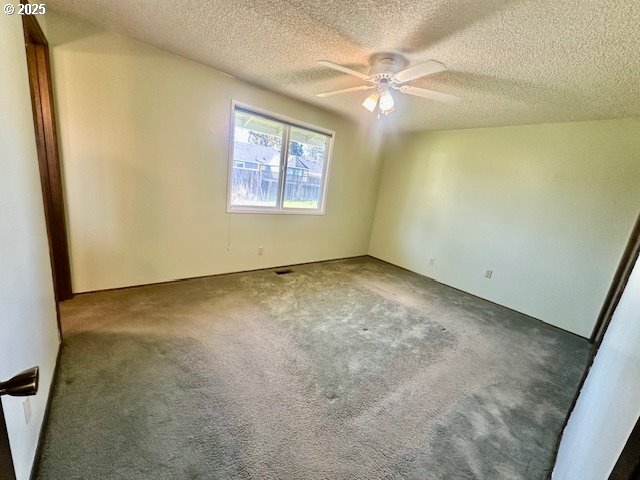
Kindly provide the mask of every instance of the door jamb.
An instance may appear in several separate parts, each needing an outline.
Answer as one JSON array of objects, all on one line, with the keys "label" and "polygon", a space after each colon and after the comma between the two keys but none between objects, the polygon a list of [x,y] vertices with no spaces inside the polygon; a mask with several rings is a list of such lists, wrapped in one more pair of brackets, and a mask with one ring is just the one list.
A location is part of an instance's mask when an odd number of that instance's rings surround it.
[{"label": "door jamb", "polygon": [[9,441],[2,404],[0,400],[0,478],[8,480],[16,480],[15,471],[11,453]]},{"label": "door jamb", "polygon": [[[57,302],[73,298],[71,276],[61,173],[53,97],[48,42],[34,15],[22,15],[31,97],[39,166],[45,213],[55,296]],[[60,322],[58,317],[58,327],[61,332]],[[20,0],[24,4],[27,0]]]},{"label": "door jamb", "polygon": [[591,336],[590,341],[595,344],[599,344],[611,320],[614,311],[617,306],[623,291],[627,283],[633,268],[640,252],[640,215],[635,224],[628,242],[603,305]]},{"label": "door jamb", "polygon": [[[633,228],[604,303],[590,339],[592,345],[586,366],[569,410],[565,418],[561,432],[557,439],[547,476],[547,480],[551,480],[558,454],[561,441],[571,415],[574,410],[587,377],[592,367],[604,336],[611,322],[614,313],[619,303],[635,265],[640,255],[640,214]],[[630,476],[623,476],[621,466],[630,461],[640,441],[640,420],[636,425],[608,480],[636,480],[632,472]],[[640,465],[634,471],[637,475]]]}]

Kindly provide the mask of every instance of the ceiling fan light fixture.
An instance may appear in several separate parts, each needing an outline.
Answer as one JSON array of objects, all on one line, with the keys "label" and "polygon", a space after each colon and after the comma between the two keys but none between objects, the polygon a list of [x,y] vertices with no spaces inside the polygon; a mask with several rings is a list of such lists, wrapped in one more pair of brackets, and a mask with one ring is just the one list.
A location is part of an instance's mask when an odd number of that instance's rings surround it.
[{"label": "ceiling fan light fixture", "polygon": [[378,92],[374,92],[366,98],[364,102],[363,101],[362,106],[371,112],[374,112],[378,103],[380,99],[380,95]]},{"label": "ceiling fan light fixture", "polygon": [[391,94],[387,88],[380,94],[379,106],[380,112],[386,116],[394,110],[394,100]]}]

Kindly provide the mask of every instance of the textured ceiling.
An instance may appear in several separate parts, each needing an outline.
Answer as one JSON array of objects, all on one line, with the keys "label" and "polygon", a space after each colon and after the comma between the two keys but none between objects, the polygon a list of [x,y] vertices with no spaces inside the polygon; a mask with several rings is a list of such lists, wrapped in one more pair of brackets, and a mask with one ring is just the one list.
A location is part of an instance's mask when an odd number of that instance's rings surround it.
[{"label": "textured ceiling", "polygon": [[640,116],[640,0],[413,0],[361,0],[357,1],[315,0],[257,0],[238,2],[227,0],[47,0],[47,6],[77,16],[169,51],[211,66],[245,80],[365,121],[374,119],[360,104],[369,92],[357,92],[329,98],[316,98],[315,93],[363,84],[359,79],[317,65],[316,60],[327,59],[367,72],[369,55],[382,51],[402,52],[414,63],[434,58],[448,66],[448,70],[411,84],[460,96],[462,101],[454,105],[441,104],[425,99],[403,96],[385,123],[400,130],[447,129]]}]

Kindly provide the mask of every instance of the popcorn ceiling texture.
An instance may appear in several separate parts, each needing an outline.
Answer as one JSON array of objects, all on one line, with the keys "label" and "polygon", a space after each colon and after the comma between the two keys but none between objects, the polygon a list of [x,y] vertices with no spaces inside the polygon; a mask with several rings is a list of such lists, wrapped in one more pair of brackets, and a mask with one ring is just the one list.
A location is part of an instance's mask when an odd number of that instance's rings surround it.
[{"label": "popcorn ceiling texture", "polygon": [[531,318],[366,256],[354,259],[296,266],[290,274],[280,276],[269,270],[196,279],[181,282],[82,295],[62,304],[64,346],[37,479],[256,479],[335,480],[412,479],[541,480],[550,463],[551,453],[586,363],[589,342]]},{"label": "popcorn ceiling texture", "polygon": [[316,65],[316,60],[329,59],[367,72],[369,55],[381,51],[400,51],[414,63],[434,58],[446,64],[450,70],[412,84],[456,95],[464,100],[457,105],[444,105],[428,100],[397,95],[397,110],[383,122],[398,130],[449,129],[640,116],[640,3],[636,0],[533,0],[404,1],[394,0],[324,1],[310,0],[196,1],[48,0],[46,6],[88,19],[108,28],[244,79],[364,121],[375,121],[360,105],[368,92],[356,92],[333,98],[318,99],[314,93],[360,85],[360,80]]}]

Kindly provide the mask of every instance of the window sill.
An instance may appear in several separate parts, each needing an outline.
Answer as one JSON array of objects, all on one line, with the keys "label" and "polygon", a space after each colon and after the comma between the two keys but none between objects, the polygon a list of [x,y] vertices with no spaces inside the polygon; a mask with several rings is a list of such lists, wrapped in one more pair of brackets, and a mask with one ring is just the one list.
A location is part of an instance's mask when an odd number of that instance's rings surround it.
[{"label": "window sill", "polygon": [[232,214],[260,214],[283,215],[309,215],[320,216],[325,215],[324,209],[319,210],[305,209],[282,209],[282,210],[254,208],[248,207],[247,208],[237,207],[229,208],[228,206],[225,213]]}]

